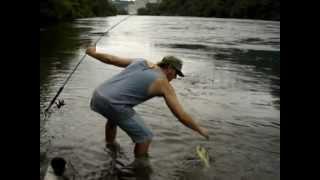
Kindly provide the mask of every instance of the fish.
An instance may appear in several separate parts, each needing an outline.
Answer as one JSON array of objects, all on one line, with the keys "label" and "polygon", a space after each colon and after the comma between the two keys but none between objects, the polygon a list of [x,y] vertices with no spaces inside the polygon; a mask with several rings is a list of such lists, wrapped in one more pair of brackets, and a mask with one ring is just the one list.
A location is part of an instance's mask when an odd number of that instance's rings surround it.
[{"label": "fish", "polygon": [[199,145],[196,147],[196,152],[201,161],[203,162],[206,168],[209,168],[210,166],[209,160],[210,162],[210,160],[208,152],[205,148]]}]

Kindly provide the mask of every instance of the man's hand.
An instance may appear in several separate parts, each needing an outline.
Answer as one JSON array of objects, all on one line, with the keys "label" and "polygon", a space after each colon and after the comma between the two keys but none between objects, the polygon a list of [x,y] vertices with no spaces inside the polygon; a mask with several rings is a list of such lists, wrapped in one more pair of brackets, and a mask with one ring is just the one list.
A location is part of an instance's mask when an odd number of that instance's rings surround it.
[{"label": "man's hand", "polygon": [[209,137],[208,130],[205,128],[200,127],[199,133],[203,136],[208,140],[209,140]]},{"label": "man's hand", "polygon": [[89,47],[88,49],[87,47],[86,54],[91,55],[95,53],[96,53],[96,47]]}]

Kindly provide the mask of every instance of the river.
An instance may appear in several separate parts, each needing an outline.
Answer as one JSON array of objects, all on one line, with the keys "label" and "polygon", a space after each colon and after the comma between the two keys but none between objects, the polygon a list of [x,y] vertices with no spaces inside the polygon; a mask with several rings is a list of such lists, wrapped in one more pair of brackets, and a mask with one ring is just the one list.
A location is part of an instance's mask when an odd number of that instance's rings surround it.
[{"label": "river", "polygon": [[[152,171],[130,179],[150,179],[154,180],[167,179],[188,180],[201,179],[205,180],[262,179],[270,180],[280,179],[280,22],[270,21],[238,19],[150,16],[132,16],[102,37],[97,46],[97,50],[111,53],[123,57],[142,57],[156,63],[165,55],[175,55],[184,61],[183,70],[186,77],[173,80],[172,84],[183,107],[196,121],[209,130],[210,137],[209,141],[179,123],[167,107],[163,99],[155,98],[137,106],[136,110],[144,119],[147,126],[151,128],[155,136],[150,148],[150,160]],[[58,98],[63,99],[65,104],[62,108],[52,107],[50,116],[44,122],[42,112],[40,116],[40,173],[42,177],[50,158],[57,156],[64,157],[72,167],[76,179],[111,179],[108,175],[111,159],[105,149],[104,138],[105,118],[90,110],[89,103],[94,88],[107,79],[120,72],[120,68],[107,65],[86,56]],[[43,112],[75,66],[84,54],[86,47],[96,41],[107,29],[127,16],[106,17],[78,19],[70,23],[62,23],[40,27],[40,110]],[[121,145],[122,154],[119,158],[121,162],[128,163],[133,160],[133,144],[130,139],[123,131],[119,130],[117,140]],[[205,147],[209,153],[211,167],[206,170],[194,151],[197,145]]]}]

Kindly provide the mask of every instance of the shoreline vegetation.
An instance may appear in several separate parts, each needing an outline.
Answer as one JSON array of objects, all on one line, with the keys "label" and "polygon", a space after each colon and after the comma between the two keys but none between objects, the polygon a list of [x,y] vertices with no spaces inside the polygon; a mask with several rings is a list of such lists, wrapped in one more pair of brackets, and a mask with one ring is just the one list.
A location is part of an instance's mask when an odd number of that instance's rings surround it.
[{"label": "shoreline vegetation", "polygon": [[[203,17],[229,18],[271,20],[280,21],[280,1],[274,0],[196,0],[162,0],[160,4],[152,3],[147,3],[145,8],[138,8],[137,15],[169,16],[180,16]],[[52,22],[69,21],[78,18],[114,16],[118,14],[126,14],[129,12],[123,12],[123,9],[117,9],[115,5],[106,0],[40,0],[40,25],[46,24]]]},{"label": "shoreline vegetation", "polygon": [[151,15],[174,16],[183,16],[206,17],[227,18],[252,19],[269,20],[280,21],[280,0],[217,0],[163,0],[158,4],[147,3],[145,8],[138,9],[138,15]]},{"label": "shoreline vegetation", "polygon": [[52,22],[69,21],[78,18],[95,17],[99,17],[112,16],[117,15],[117,10],[115,6],[111,4],[108,0],[40,0],[40,24],[46,24]]}]

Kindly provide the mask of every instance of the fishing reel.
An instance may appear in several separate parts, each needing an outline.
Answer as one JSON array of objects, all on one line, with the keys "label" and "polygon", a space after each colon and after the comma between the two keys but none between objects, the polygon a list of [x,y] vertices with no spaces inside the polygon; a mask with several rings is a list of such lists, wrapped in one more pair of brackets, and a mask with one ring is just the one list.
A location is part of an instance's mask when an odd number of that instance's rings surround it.
[{"label": "fishing reel", "polygon": [[60,109],[63,105],[64,107],[65,103],[63,99],[58,99],[57,103],[56,101],[55,103],[57,108]]}]

